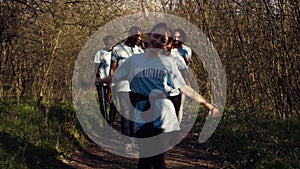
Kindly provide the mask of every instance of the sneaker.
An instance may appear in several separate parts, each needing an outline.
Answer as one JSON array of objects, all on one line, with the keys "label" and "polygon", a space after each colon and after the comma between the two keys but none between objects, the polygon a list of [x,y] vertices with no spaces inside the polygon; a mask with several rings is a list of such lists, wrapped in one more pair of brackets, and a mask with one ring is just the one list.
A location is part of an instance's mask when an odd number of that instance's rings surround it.
[{"label": "sneaker", "polygon": [[108,122],[111,127],[114,128],[115,128],[114,123],[115,122]]},{"label": "sneaker", "polygon": [[137,143],[136,145],[134,138],[131,137],[130,139],[131,143],[133,149],[137,147]]},{"label": "sneaker", "polygon": [[132,144],[125,144],[125,153],[127,154],[131,154],[132,152],[133,147]]}]

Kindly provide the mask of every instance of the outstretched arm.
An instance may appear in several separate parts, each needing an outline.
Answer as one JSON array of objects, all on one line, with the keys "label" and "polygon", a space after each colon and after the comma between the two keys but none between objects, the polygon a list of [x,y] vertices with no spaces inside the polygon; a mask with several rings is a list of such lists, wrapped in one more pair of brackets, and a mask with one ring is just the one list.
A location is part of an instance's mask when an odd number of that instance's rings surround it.
[{"label": "outstretched arm", "polygon": [[219,110],[211,104],[208,102],[207,102],[205,98],[198,93],[189,86],[187,85],[185,85],[180,88],[180,91],[188,97],[189,97],[198,103],[202,105],[209,110],[210,110],[211,115],[214,117],[218,116],[219,114]]}]

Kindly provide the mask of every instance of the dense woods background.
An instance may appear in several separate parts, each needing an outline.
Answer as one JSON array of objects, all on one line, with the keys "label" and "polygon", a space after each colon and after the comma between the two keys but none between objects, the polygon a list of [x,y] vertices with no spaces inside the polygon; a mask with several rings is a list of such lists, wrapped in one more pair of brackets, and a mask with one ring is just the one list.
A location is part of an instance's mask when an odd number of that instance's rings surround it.
[{"label": "dense woods background", "polygon": [[[200,28],[209,38],[214,45],[220,56],[226,72],[227,84],[227,97],[224,120],[230,119],[230,124],[225,122],[212,139],[211,143],[225,137],[231,141],[241,143],[230,149],[226,145],[215,147],[223,152],[224,158],[232,163],[232,167],[240,168],[274,165],[276,169],[278,163],[287,168],[292,168],[299,164],[300,135],[299,130],[300,72],[299,40],[300,36],[300,8],[299,1],[285,0],[143,0],[134,1],[130,0],[123,1],[119,0],[112,1],[104,0],[100,1],[88,0],[1,0],[0,5],[0,73],[0,86],[1,116],[14,118],[12,111],[16,113],[26,112],[26,117],[35,118],[27,112],[36,112],[32,108],[42,108],[40,113],[36,114],[44,123],[38,127],[40,131],[46,129],[50,131],[51,125],[49,124],[51,112],[55,114],[58,110],[69,111],[59,120],[51,119],[62,126],[75,138],[80,137],[76,133],[80,131],[77,125],[75,116],[69,108],[72,100],[71,85],[73,69],[79,52],[85,43],[101,26],[118,17],[137,12],[163,12],[182,17]],[[205,71],[201,65],[201,61],[194,57],[192,68],[198,73],[200,81],[200,90],[205,92],[210,89],[205,76]],[[244,161],[240,159],[227,159],[226,155],[233,149],[239,149],[244,153],[253,154],[245,157]],[[254,157],[258,152],[263,151],[268,158],[264,158],[266,162],[261,162],[257,165],[252,165],[259,157]],[[2,122],[0,142],[5,138],[3,133],[11,135],[12,129],[8,130],[6,124]],[[44,141],[53,137],[57,138],[57,133],[62,132],[63,128],[56,128],[50,138],[50,134],[44,137]],[[242,144],[244,140],[258,138],[262,139],[259,143]],[[38,147],[45,147],[42,142],[36,142],[37,138],[26,138]],[[232,130],[241,135],[242,128],[248,131],[241,138],[236,137]],[[18,110],[6,108],[11,105],[16,106],[21,105]],[[24,102],[29,105],[30,111],[24,109]],[[249,145],[255,148],[255,154],[250,150]],[[24,154],[19,155],[20,159],[24,158]],[[59,145],[56,138],[54,145]],[[9,161],[10,155],[4,157]],[[20,149],[25,151],[24,144]],[[264,147],[270,150],[260,150]],[[245,126],[236,127],[241,124]],[[5,122],[9,122],[9,118]],[[8,162],[4,166],[8,166]]]}]

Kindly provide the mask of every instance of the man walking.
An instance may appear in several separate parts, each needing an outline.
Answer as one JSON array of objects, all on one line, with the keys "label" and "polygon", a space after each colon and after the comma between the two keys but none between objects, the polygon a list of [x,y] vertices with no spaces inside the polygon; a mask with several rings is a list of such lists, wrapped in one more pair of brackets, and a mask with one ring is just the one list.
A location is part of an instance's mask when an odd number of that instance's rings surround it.
[{"label": "man walking", "polygon": [[[112,51],[111,66],[110,71],[110,75],[113,76],[116,69],[128,58],[134,54],[144,53],[143,52],[143,50],[139,47],[138,46],[140,43],[142,39],[142,32],[140,28],[136,26],[132,26],[129,30],[128,35],[128,37],[125,42],[123,42],[114,47]],[[133,122],[128,119],[132,119],[131,107],[131,103],[129,97],[129,93],[130,89],[129,85],[129,81],[125,80],[117,83],[113,86],[114,89],[117,93],[118,100],[120,104],[121,122],[121,133],[129,137],[133,137]],[[133,145],[132,140],[124,140],[125,142],[125,153],[131,153],[132,151],[132,147]],[[110,84],[109,91],[108,99],[112,102],[112,94],[111,92],[112,88],[112,84]]]},{"label": "man walking", "polygon": [[[115,44],[114,37],[110,35],[103,37],[103,41],[105,45],[105,47],[99,50],[96,54],[94,60],[96,72],[96,77],[101,79],[106,77],[109,76],[110,65],[111,61],[111,53],[113,45]],[[110,105],[109,103],[110,107],[109,117],[108,117],[106,108],[108,103],[106,100],[107,96],[108,84],[105,83],[101,85],[100,84],[96,84],[97,90],[100,106],[100,111],[102,115],[105,120],[109,121],[109,124],[111,124],[112,118],[113,118],[116,111],[116,109],[113,103],[111,101]]]}]

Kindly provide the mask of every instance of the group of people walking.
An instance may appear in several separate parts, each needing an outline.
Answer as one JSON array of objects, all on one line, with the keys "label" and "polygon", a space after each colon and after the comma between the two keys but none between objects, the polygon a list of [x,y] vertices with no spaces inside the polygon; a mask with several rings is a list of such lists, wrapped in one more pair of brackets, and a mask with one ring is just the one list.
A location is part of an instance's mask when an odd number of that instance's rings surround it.
[{"label": "group of people walking", "polygon": [[[170,144],[172,133],[180,130],[180,123],[182,119],[184,96],[189,97],[208,109],[211,115],[216,116],[219,114],[218,109],[208,102],[200,95],[190,87],[189,75],[189,65],[191,62],[192,50],[184,44],[186,36],[185,32],[180,29],[173,30],[165,23],[157,23],[148,34],[146,42],[141,29],[136,26],[131,27],[128,32],[128,38],[123,42],[114,45],[114,37],[110,35],[103,37],[105,48],[100,50],[95,56],[96,78],[96,83],[100,104],[100,112],[110,125],[114,126],[115,117],[117,110],[113,100],[117,99],[120,107],[121,121],[121,133],[132,138],[148,138],[163,134],[163,138],[153,145],[153,149],[163,149]],[[138,139],[139,154],[138,169],[159,169],[166,168],[165,161],[165,153],[160,153],[149,156],[145,155],[149,152],[149,142]],[[132,150],[133,143],[130,139],[125,141],[125,153],[130,153]],[[108,114],[106,111],[106,105],[110,104],[110,110]],[[116,93],[113,98],[113,93]]]}]

